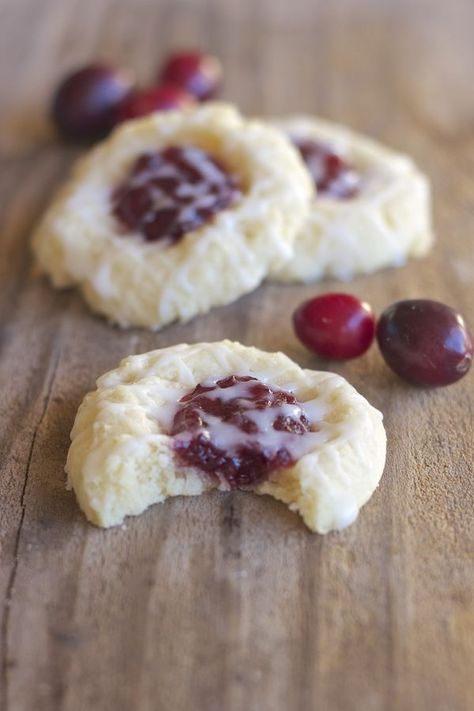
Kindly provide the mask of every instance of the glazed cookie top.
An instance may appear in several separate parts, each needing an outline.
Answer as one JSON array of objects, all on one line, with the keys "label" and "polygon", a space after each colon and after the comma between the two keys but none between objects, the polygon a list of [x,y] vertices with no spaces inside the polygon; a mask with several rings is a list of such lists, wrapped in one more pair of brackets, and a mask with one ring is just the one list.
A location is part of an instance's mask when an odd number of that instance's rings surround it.
[{"label": "glazed cookie top", "polygon": [[278,130],[257,121],[247,121],[229,104],[211,103],[193,109],[154,114],[124,124],[79,162],[69,183],[64,187],[45,216],[32,241],[40,265],[57,286],[79,284],[90,304],[123,326],[132,324],[158,328],[175,319],[185,320],[216,305],[226,303],[255,288],[273,265],[281,264],[290,256],[294,237],[308,215],[312,185],[296,151]]},{"label": "glazed cookie top", "polygon": [[297,148],[311,175],[318,194],[318,201],[339,201],[343,204],[347,201],[369,199],[391,184],[394,176],[411,172],[416,170],[415,165],[409,157],[393,150],[344,126],[310,116],[296,116],[273,120],[272,124],[283,130]]},{"label": "glazed cookie top", "polygon": [[213,487],[224,489],[244,488],[277,496],[302,514],[310,529],[324,531],[350,524],[375,487],[382,472],[385,449],[385,437],[380,415],[344,379],[334,374],[303,370],[281,353],[268,353],[228,341],[214,343],[184,344],[124,359],[118,368],[99,378],[96,391],[87,395],[76,417],[67,467],[71,483],[89,519],[106,527],[120,522],[125,515],[141,511],[151,503],[172,495],[202,492]]},{"label": "glazed cookie top", "polygon": [[124,180],[114,188],[110,196],[111,210],[126,234],[139,235],[150,243],[164,240],[170,245],[180,240],[189,232],[195,231],[210,221],[219,212],[236,203],[243,196],[244,186],[238,175],[228,172],[222,163],[213,158],[208,152],[196,147],[178,145],[142,154],[136,159]]},{"label": "glazed cookie top", "polygon": [[279,280],[311,281],[327,276],[347,279],[358,273],[367,273],[384,267],[400,265],[410,256],[418,256],[427,252],[433,240],[430,203],[430,190],[428,180],[410,158],[343,126],[309,116],[302,116],[276,120],[273,124],[280,128],[299,150],[317,191],[307,220],[296,241],[293,255],[286,263],[271,270],[271,276]]}]

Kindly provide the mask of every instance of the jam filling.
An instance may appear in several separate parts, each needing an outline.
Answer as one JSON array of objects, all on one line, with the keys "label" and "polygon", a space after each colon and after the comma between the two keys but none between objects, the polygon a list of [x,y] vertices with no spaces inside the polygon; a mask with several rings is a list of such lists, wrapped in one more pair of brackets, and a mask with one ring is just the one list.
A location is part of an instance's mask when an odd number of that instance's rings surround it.
[{"label": "jam filling", "polygon": [[359,193],[361,186],[361,178],[357,171],[327,145],[310,140],[303,140],[293,139],[293,143],[298,149],[313,179],[319,194],[338,199],[347,199],[355,196]]},{"label": "jam filling", "polygon": [[188,146],[171,146],[159,151],[142,154],[137,158],[125,180],[114,189],[111,198],[112,213],[124,228],[140,234],[149,242],[165,239],[173,243],[189,232],[197,229],[211,220],[215,214],[233,204],[242,194],[239,178],[227,172],[222,164],[202,149]]},{"label": "jam filling", "polygon": [[268,385],[254,377],[232,375],[216,381],[206,381],[200,384],[190,393],[181,398],[172,426],[171,433],[174,437],[174,450],[181,464],[198,468],[213,481],[224,485],[231,489],[249,489],[265,480],[272,471],[293,465],[305,451],[301,444],[304,436],[311,431],[311,423],[298,400],[290,393]]}]

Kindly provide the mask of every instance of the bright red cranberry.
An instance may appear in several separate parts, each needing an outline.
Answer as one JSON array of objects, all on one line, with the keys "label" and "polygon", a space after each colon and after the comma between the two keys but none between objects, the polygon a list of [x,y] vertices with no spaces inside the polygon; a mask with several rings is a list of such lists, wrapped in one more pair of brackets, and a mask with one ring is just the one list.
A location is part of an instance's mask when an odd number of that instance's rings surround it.
[{"label": "bright red cranberry", "polygon": [[111,198],[112,212],[122,225],[130,231],[141,234],[147,241],[156,241],[165,238],[173,242],[178,240],[185,234],[198,228],[212,219],[214,215],[234,203],[241,196],[240,181],[236,176],[228,172],[222,164],[205,151],[197,147],[170,146],[160,151],[141,155],[137,158],[125,180],[113,192]]},{"label": "bright red cranberry", "polygon": [[179,460],[183,465],[196,467],[212,480],[223,483],[230,488],[250,488],[261,482],[274,470],[290,466],[296,462],[295,455],[302,436],[310,431],[311,425],[301,405],[292,394],[264,383],[253,377],[231,375],[216,382],[199,384],[194,390],[180,400],[180,406],[174,418],[171,433],[174,437],[174,449]]},{"label": "bright red cranberry", "polygon": [[352,295],[344,293],[329,293],[314,298],[301,304],[293,314],[293,323],[296,334],[303,344],[319,355],[327,358],[342,359],[350,359],[362,355],[370,346],[374,338],[375,318],[369,305]]},{"label": "bright red cranberry", "polygon": [[60,133],[66,138],[77,141],[86,141],[95,140],[103,137],[114,127],[117,111],[130,94],[134,83],[131,75],[126,71],[103,65],[89,65],[71,74],[59,85],[53,98],[52,111],[52,117]]},{"label": "bright red cranberry", "polygon": [[198,52],[183,52],[171,55],[166,62],[159,76],[159,80],[174,84],[186,90],[200,101],[206,100],[216,95],[220,87],[222,79],[222,66],[220,62],[215,56]]},{"label": "bright red cranberry", "polygon": [[425,299],[417,299],[397,302],[386,309],[379,319],[376,333],[379,346],[383,356],[388,365],[401,377],[416,384],[437,386],[448,385],[462,378],[470,370],[473,354],[473,342],[461,315],[443,303]]},{"label": "bright red cranberry", "polygon": [[329,147],[311,140],[303,140],[293,139],[293,142],[298,149],[308,169],[312,176],[318,192],[320,194],[339,199],[345,199],[353,197],[359,192],[361,185],[361,179],[358,172]]},{"label": "bright red cranberry", "polygon": [[123,103],[118,112],[118,123],[131,119],[148,115],[156,111],[164,111],[188,108],[194,105],[194,98],[187,92],[178,87],[171,84],[163,84],[159,86],[136,92],[130,95],[127,100]]}]

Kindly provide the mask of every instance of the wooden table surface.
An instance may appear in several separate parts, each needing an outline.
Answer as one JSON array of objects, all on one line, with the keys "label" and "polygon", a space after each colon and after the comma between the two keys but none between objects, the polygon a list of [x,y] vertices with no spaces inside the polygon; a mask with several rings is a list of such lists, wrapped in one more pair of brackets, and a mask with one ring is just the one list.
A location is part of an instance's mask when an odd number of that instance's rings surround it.
[{"label": "wooden table surface", "polygon": [[[437,242],[429,258],[343,285],[371,302],[378,311],[397,298],[435,297],[460,309],[474,327],[473,279],[474,193],[474,94],[472,90],[474,6],[471,0],[451,2],[424,0],[318,0],[138,0],[0,0],[0,222],[0,498],[1,711],[131,711],[380,711],[466,711],[474,707],[474,589],[473,376],[445,389],[429,391],[406,386],[387,371],[375,346],[364,358],[345,364],[324,363],[304,350],[292,333],[289,314],[304,297],[339,286],[333,282],[306,287],[266,285],[241,300],[183,326],[173,326],[156,335],[138,329],[122,332],[90,314],[76,292],[57,293],[34,275],[28,244],[32,228],[78,151],[60,145],[51,134],[44,114],[54,83],[70,68],[97,56],[132,65],[145,82],[169,48],[198,45],[217,52],[227,69],[225,96],[253,114],[316,112],[364,131],[413,155],[433,180]],[[353,527],[324,537],[310,534],[297,517],[275,501],[243,493],[167,501],[119,528],[103,532],[87,523],[65,485],[64,466],[72,422],[79,402],[98,376],[128,354],[185,341],[218,340],[227,337],[270,350],[281,349],[304,366],[336,369],[384,412],[389,441],[388,462],[380,487]]]}]

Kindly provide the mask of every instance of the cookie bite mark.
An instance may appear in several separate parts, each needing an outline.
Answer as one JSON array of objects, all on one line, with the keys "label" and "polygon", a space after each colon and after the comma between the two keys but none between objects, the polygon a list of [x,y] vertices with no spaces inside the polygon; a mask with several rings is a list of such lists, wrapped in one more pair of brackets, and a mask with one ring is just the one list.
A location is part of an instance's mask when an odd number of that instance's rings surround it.
[{"label": "cookie bite mark", "polygon": [[309,139],[293,138],[293,143],[298,149],[305,164],[313,179],[318,194],[341,200],[356,197],[361,189],[362,179],[358,171],[345,160],[333,149],[329,145]]},{"label": "cookie bite mark", "polygon": [[316,426],[312,421],[311,415],[292,393],[277,388],[254,377],[233,375],[221,379],[210,379],[201,383],[190,393],[181,398],[172,426],[171,433],[174,437],[174,450],[179,463],[196,468],[215,484],[231,489],[251,489],[266,479],[273,471],[291,466],[314,446],[316,438],[321,440],[321,434],[315,432]]},{"label": "cookie bite mark", "polygon": [[373,492],[381,476],[385,459],[385,436],[381,415],[339,375],[302,369],[281,353],[268,353],[227,341],[181,345],[126,358],[117,369],[100,377],[96,391],[87,395],[77,413],[67,463],[68,479],[86,516],[94,523],[104,527],[120,524],[126,516],[138,514],[149,506],[175,496],[195,496],[211,490],[243,489],[275,497],[300,514],[310,529],[323,533],[349,525]]},{"label": "cookie bite mark", "polygon": [[233,205],[243,195],[242,182],[239,177],[226,169],[223,164],[201,148],[189,146],[168,146],[162,150],[143,154],[136,159],[126,179],[113,190],[111,197],[112,212],[117,220],[126,231],[140,234],[148,242],[165,240],[172,244],[178,241],[187,233],[195,230],[212,220],[217,213]]}]

